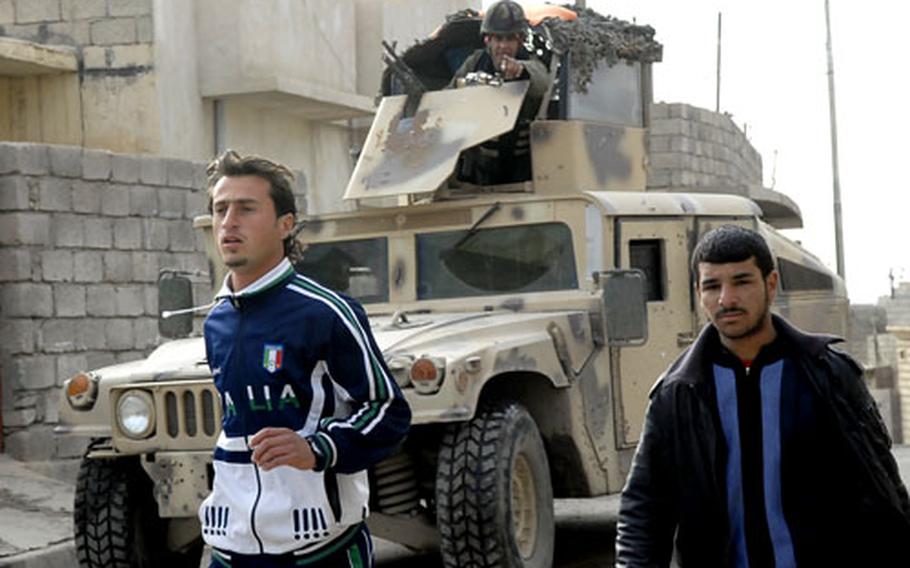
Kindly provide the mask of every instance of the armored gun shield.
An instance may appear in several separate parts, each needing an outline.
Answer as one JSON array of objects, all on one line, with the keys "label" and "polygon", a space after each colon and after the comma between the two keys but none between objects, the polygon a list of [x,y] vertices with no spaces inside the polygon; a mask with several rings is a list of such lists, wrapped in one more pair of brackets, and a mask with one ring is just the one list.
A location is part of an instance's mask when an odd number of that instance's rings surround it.
[{"label": "armored gun shield", "polygon": [[434,192],[454,171],[460,152],[514,128],[523,99],[528,87],[528,81],[516,81],[494,86],[489,85],[428,92],[424,94],[413,116],[404,117],[406,95],[385,97],[380,104],[362,152],[345,192],[344,199],[362,199]]}]

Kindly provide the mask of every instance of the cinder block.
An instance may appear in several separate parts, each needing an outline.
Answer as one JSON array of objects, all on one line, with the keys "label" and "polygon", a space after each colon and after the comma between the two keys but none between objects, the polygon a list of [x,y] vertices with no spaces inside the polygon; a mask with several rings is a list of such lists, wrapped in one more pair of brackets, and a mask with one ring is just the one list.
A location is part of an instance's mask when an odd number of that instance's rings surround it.
[{"label": "cinder block", "polygon": [[170,159],[166,161],[167,166],[167,185],[174,187],[193,188],[195,181],[195,172],[200,166],[194,163],[184,160]]},{"label": "cinder block", "polygon": [[194,231],[191,222],[187,220],[169,221],[169,250],[177,252],[191,252],[196,250],[196,244]]},{"label": "cinder block", "polygon": [[132,319],[108,319],[105,325],[105,336],[107,349],[118,351],[132,349],[134,343],[132,323]]},{"label": "cinder block", "polygon": [[49,160],[46,145],[41,144],[0,142],[0,174],[19,173],[30,175],[46,175],[49,171]]},{"label": "cinder block", "polygon": [[169,241],[168,221],[154,218],[142,219],[143,229],[143,248],[150,250],[167,250]]},{"label": "cinder block", "polygon": [[126,363],[143,359],[145,356],[144,352],[133,350],[129,351],[122,351],[115,353],[115,359],[118,364]]},{"label": "cinder block", "polygon": [[82,317],[86,315],[86,293],[85,286],[74,284],[54,284],[53,288],[55,311],[56,316],[61,317]]},{"label": "cinder block", "polygon": [[193,190],[185,194],[186,202],[185,216],[188,220],[200,215],[208,214],[208,195],[205,190]]},{"label": "cinder block", "polygon": [[145,184],[158,186],[165,185],[167,181],[167,172],[165,159],[147,156],[140,157],[140,181]]},{"label": "cinder block", "polygon": [[88,316],[112,316],[116,315],[115,289],[113,285],[109,284],[99,284],[95,285],[88,285],[86,288],[86,311]]},{"label": "cinder block", "polygon": [[19,210],[29,210],[31,206],[29,185],[26,178],[20,175],[7,175],[0,178],[0,210],[10,211]]},{"label": "cinder block", "polygon": [[26,280],[31,279],[31,254],[27,249],[11,248],[2,248],[0,251],[0,282],[6,282]]},{"label": "cinder block", "polygon": [[108,15],[107,10],[107,0],[61,0],[61,9],[63,18],[69,20],[80,20],[102,18]]},{"label": "cinder block", "polygon": [[39,399],[37,407],[39,418],[44,424],[57,424],[59,421],[59,407],[62,396],[62,391],[56,387],[43,392],[41,398]]},{"label": "cinder block", "polygon": [[650,106],[650,114],[652,121],[656,119],[661,119],[669,117],[669,111],[667,103],[655,103]]},{"label": "cinder block", "polygon": [[[23,428],[31,425],[35,423],[37,418],[37,411],[35,407],[23,408],[4,411],[4,428]],[[6,452],[15,457],[15,453],[18,449],[15,445],[15,434],[6,437]]]},{"label": "cinder block", "polygon": [[687,122],[683,119],[677,118],[672,118],[653,121],[650,131],[651,135],[666,135],[670,136],[679,135],[688,135],[689,129]]},{"label": "cinder block", "polygon": [[129,285],[125,286],[120,286],[115,289],[115,297],[116,315],[121,316],[136,316],[144,314],[144,286],[140,285]]},{"label": "cinder block", "polygon": [[73,208],[72,193],[72,181],[66,178],[52,177],[39,178],[38,185],[38,209],[48,211],[71,211]]},{"label": "cinder block", "polygon": [[102,19],[91,23],[90,29],[91,37],[91,43],[95,45],[107,45],[130,44],[136,42],[136,23],[133,18]]},{"label": "cinder block", "polygon": [[145,313],[150,316],[157,317],[159,316],[158,309],[158,297],[157,288],[149,286],[145,290]]},{"label": "cinder block", "polygon": [[139,219],[129,217],[114,220],[114,248],[121,249],[133,250],[141,248],[142,240],[142,227]]},{"label": "cinder block", "polygon": [[16,359],[16,364],[19,366],[22,386],[28,389],[42,389],[54,386],[56,381],[56,362],[54,356],[42,355],[28,357],[21,357]]},{"label": "cinder block", "polygon": [[157,282],[159,267],[158,253],[150,252],[132,252],[133,276],[134,281],[152,283]]},{"label": "cinder block", "polygon": [[103,257],[101,252],[95,251],[78,251],[74,253],[74,281],[83,283],[90,282],[98,282],[102,280],[103,276]]},{"label": "cinder block", "polygon": [[[56,450],[55,438],[51,426],[47,425],[34,424],[29,427],[8,435],[5,440],[5,449],[11,458],[21,461],[46,461],[53,458]],[[6,415],[3,419],[6,423]]]},{"label": "cinder block", "polygon": [[[79,348],[86,350],[108,350],[105,330],[108,320],[103,318],[90,318],[81,321],[80,325]],[[92,361],[92,354],[86,353],[88,368],[93,369],[99,366]]]},{"label": "cinder block", "polygon": [[96,182],[90,182],[82,180],[74,180],[72,190],[73,211],[80,213],[99,213],[101,210],[101,201],[103,184]]},{"label": "cinder block", "polygon": [[89,23],[85,21],[78,22],[70,21],[55,22],[57,23],[41,24],[46,27],[48,41],[56,44],[76,47],[89,44],[90,40]]},{"label": "cinder block", "polygon": [[[12,399],[12,408],[14,409],[37,408],[38,393],[33,390],[23,390],[30,387],[24,383],[25,376],[20,369],[15,374],[17,380],[20,384]],[[16,362],[18,364],[20,360]]]},{"label": "cinder block", "polygon": [[66,459],[79,458],[85,455],[90,440],[89,438],[73,436],[55,436],[54,440],[56,445],[56,450],[54,458],[59,459]]},{"label": "cinder block", "polygon": [[686,119],[693,118],[693,111],[698,111],[688,105],[683,103],[675,103],[667,105],[668,115],[671,118],[681,118]]},{"label": "cinder block", "polygon": [[82,151],[81,147],[54,145],[48,147],[50,170],[51,174],[63,177],[82,177]]},{"label": "cinder block", "polygon": [[60,0],[15,0],[16,23],[31,23],[61,21]]},{"label": "cinder block", "polygon": [[120,45],[109,48],[111,55],[110,60],[112,68],[149,67],[154,66],[154,56],[151,44],[134,44],[130,45]]},{"label": "cinder block", "polygon": [[7,316],[0,320],[0,337],[2,337],[4,342],[3,351],[10,354],[27,353],[32,353],[35,349],[36,330],[34,321],[30,319],[11,319]]},{"label": "cinder block", "polygon": [[186,208],[185,199],[186,189],[180,189],[162,188],[158,190],[158,206],[159,216],[166,218],[182,218]]},{"label": "cinder block", "polygon": [[154,217],[158,215],[158,191],[155,187],[135,186],[130,188],[130,215],[150,217]]},{"label": "cinder block", "polygon": [[105,281],[117,283],[124,282],[128,282],[132,280],[132,262],[130,253],[119,251],[106,251],[104,254],[104,269]]},{"label": "cinder block", "polygon": [[94,248],[107,249],[111,248],[112,242],[112,228],[113,224],[111,219],[85,217],[85,241],[84,246],[88,248]]},{"label": "cinder block", "polygon": [[83,325],[77,326],[77,320],[71,319],[49,319],[43,321],[40,326],[38,333],[38,344],[41,350],[47,353],[56,353],[69,352],[77,350],[81,346],[76,342],[81,340],[83,333]]},{"label": "cinder block", "polygon": [[51,286],[46,284],[34,283],[9,283],[0,288],[0,307],[5,318],[30,317],[49,317],[53,315],[53,306]]},{"label": "cinder block", "polygon": [[110,15],[114,17],[133,16],[139,16],[146,15],[151,13],[151,0],[110,0]]},{"label": "cinder block", "polygon": [[115,184],[111,184],[102,187],[101,212],[106,215],[117,216],[124,216],[128,215],[130,210],[129,199],[129,187],[125,185]]},{"label": "cinder block", "polygon": [[64,249],[48,250],[41,253],[42,274],[45,281],[55,282],[72,281],[73,277],[73,255],[72,251]]},{"label": "cinder block", "polygon": [[106,180],[110,178],[111,174],[111,162],[112,156],[110,152],[99,150],[93,150],[85,149],[82,156],[83,164],[82,163],[83,178],[87,180]]},{"label": "cinder block", "polygon": [[137,349],[145,349],[154,348],[158,343],[158,326],[157,319],[146,317],[133,319],[135,347]]},{"label": "cinder block", "polygon": [[[113,364],[115,361],[113,353],[106,351],[95,351],[86,353],[88,369],[98,369]],[[104,335],[103,337],[104,324],[103,320],[99,320],[96,322],[102,324],[100,328],[101,332],[101,343],[104,344]]]},{"label": "cinder block", "polygon": [[82,50],[83,67],[87,70],[105,69],[110,67],[112,56],[110,52],[110,48],[105,46],[85,46]]},{"label": "cinder block", "polygon": [[143,16],[136,19],[137,31],[137,41],[141,43],[153,43],[154,39],[154,34],[153,21],[151,16]]},{"label": "cinder block", "polygon": [[30,213],[18,212],[0,214],[0,245],[45,245],[50,242],[49,215],[42,213]]},{"label": "cinder block", "polygon": [[139,179],[139,159],[135,156],[120,154],[111,154],[111,180],[124,183],[136,183]]},{"label": "cinder block", "polygon": [[89,370],[87,363],[86,357],[84,353],[68,353],[57,356],[56,383],[57,386],[62,386],[63,381],[78,373]]}]

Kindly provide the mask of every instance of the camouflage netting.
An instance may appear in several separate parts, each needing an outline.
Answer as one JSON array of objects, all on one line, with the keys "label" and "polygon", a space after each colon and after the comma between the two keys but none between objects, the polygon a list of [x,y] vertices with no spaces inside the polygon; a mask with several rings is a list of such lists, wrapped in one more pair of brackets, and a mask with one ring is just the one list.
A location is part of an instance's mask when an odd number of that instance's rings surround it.
[{"label": "camouflage netting", "polygon": [[[556,18],[546,18],[533,28],[534,48],[542,50],[542,59],[549,65],[550,54],[547,50],[569,55],[572,62],[572,90],[585,93],[595,68],[603,62],[610,66],[621,60],[647,63],[660,61],[662,57],[662,45],[653,39],[655,32],[652,27],[638,25],[600,14],[592,9],[567,6],[579,16],[575,21],[567,21]],[[481,16],[478,12],[468,9],[448,15],[444,24],[428,39],[415,43],[402,54],[401,58],[412,69],[429,90],[441,89],[447,85],[457,65],[452,62],[460,62],[475,49],[484,47],[480,33]],[[383,79],[382,94],[392,94],[388,68]]]},{"label": "camouflage netting", "polygon": [[655,30],[650,26],[633,24],[610,16],[604,16],[589,8],[568,7],[578,14],[578,20],[568,21],[556,18],[547,18],[534,28],[535,32],[547,38],[552,49],[560,53],[568,53],[571,57],[573,72],[573,90],[584,92],[596,67],[602,62],[611,66],[621,60],[638,61],[646,63],[657,62],[662,59],[662,45],[654,39]]}]

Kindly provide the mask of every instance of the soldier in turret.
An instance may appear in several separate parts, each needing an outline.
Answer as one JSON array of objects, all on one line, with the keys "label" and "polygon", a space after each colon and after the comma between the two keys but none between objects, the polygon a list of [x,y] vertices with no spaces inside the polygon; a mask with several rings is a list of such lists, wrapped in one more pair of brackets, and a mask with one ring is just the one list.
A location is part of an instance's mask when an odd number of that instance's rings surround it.
[{"label": "soldier in turret", "polygon": [[468,56],[454,75],[450,87],[460,86],[469,73],[484,73],[500,78],[504,81],[529,80],[530,84],[520,111],[515,129],[497,138],[488,141],[466,154],[462,162],[461,178],[483,185],[529,180],[531,171],[529,133],[529,123],[536,116],[548,86],[549,78],[547,67],[523,46],[530,26],[521,6],[512,0],[503,0],[491,6],[485,13],[481,27],[485,48],[476,50]]}]

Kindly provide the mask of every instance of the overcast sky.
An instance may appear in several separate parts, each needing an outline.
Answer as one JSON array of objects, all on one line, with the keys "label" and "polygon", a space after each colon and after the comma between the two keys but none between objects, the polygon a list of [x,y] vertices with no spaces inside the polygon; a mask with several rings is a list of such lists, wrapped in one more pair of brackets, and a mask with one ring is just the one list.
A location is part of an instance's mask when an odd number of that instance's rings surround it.
[{"label": "overcast sky", "polygon": [[[723,12],[721,110],[729,112],[763,157],[765,186],[784,193],[797,202],[803,214],[804,229],[785,232],[803,244],[836,271],[824,8],[824,0],[726,0],[588,0],[588,6],[600,12],[655,27],[657,39],[664,45],[664,60],[654,65],[654,101],[683,102],[714,110],[717,12]],[[852,303],[874,303],[878,297],[889,293],[889,268],[910,281],[910,184],[904,165],[910,165],[910,81],[907,77],[907,26],[910,21],[910,2],[830,0],[834,62],[846,277]]]}]

